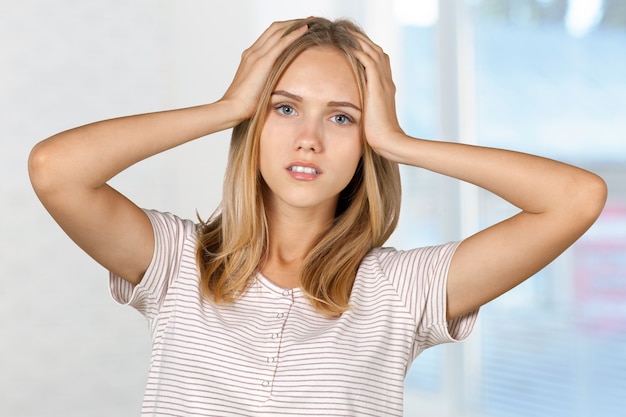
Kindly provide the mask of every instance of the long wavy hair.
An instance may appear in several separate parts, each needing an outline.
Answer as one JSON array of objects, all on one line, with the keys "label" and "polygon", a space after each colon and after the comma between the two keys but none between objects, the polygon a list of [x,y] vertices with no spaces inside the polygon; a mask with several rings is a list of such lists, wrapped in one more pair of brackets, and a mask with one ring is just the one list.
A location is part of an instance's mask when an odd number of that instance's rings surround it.
[{"label": "long wavy hair", "polygon": [[[287,48],[276,61],[252,118],[241,123],[233,129],[220,209],[207,221],[201,221],[198,245],[196,253],[202,291],[206,297],[216,303],[233,303],[244,293],[260,270],[267,255],[269,238],[264,196],[268,190],[260,173],[258,161],[260,136],[268,110],[270,97],[280,77],[292,61],[304,50],[315,47],[330,47],[341,51],[350,63],[356,77],[362,106],[364,101],[365,71],[352,52],[360,47],[350,31],[363,32],[355,23],[343,19],[332,21],[321,18],[312,18],[296,22],[285,31],[285,35],[307,23],[309,30]],[[301,267],[299,279],[300,287],[318,312],[329,317],[337,317],[349,308],[349,299],[358,268],[364,256],[373,248],[382,245],[395,229],[399,217],[401,188],[398,165],[373,152],[361,127],[364,148],[362,157],[350,182],[340,194],[333,223],[311,248]]]}]

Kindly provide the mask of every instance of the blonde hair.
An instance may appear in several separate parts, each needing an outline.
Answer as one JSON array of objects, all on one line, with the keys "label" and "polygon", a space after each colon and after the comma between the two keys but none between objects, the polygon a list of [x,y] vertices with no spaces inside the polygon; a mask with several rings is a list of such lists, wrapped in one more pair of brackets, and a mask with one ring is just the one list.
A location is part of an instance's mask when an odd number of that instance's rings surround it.
[{"label": "blonde hair", "polygon": [[[297,29],[306,23],[309,27],[308,31],[285,50],[277,60],[272,70],[253,117],[233,129],[224,186],[221,210],[200,226],[197,256],[203,294],[217,303],[234,302],[243,294],[259,271],[267,254],[269,235],[263,196],[267,188],[260,174],[258,163],[260,134],[266,117],[270,96],[280,77],[288,66],[302,51],[314,47],[331,47],[343,52],[351,65],[356,76],[362,105],[366,80],[364,69],[351,50],[361,48],[349,31],[362,32],[358,26],[347,20],[330,21],[321,17],[297,21],[285,34]],[[383,244],[396,227],[400,208],[400,179],[397,165],[375,153],[368,145],[363,132],[364,151],[352,180],[340,195],[333,224],[316,242],[305,259],[300,271],[300,287],[317,311],[329,317],[336,317],[348,309],[350,295],[357,271],[362,259],[372,248]]]}]

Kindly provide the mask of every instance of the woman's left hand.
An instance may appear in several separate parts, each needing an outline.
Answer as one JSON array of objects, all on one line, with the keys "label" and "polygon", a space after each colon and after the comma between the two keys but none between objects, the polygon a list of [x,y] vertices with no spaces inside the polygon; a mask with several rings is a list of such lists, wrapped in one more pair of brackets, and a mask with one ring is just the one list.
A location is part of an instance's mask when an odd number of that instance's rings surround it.
[{"label": "woman's left hand", "polygon": [[385,53],[383,49],[362,33],[352,32],[359,42],[362,50],[355,50],[355,55],[365,68],[367,82],[366,86],[363,123],[366,139],[370,145],[376,152],[389,159],[398,161],[393,150],[398,143],[407,138],[399,124],[396,111],[395,98],[396,87],[393,81],[389,56]]}]

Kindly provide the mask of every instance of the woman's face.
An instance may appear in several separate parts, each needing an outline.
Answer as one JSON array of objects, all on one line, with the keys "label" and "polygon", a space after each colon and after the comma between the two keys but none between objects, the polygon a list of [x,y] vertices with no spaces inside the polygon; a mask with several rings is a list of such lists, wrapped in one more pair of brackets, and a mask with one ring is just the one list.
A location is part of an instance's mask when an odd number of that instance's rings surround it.
[{"label": "woman's face", "polygon": [[267,117],[261,133],[259,162],[261,175],[269,188],[269,208],[282,207],[323,210],[333,217],[339,194],[347,185],[353,176],[362,153],[362,142],[360,127],[362,114],[356,78],[346,57],[340,51],[330,48],[316,47],[304,51],[293,61],[283,74],[271,96]]}]

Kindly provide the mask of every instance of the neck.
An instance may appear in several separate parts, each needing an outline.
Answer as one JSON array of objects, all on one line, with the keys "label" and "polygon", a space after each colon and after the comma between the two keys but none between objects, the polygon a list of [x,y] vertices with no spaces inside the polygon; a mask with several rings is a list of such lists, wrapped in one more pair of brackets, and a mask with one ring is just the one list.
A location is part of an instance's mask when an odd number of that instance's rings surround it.
[{"label": "neck", "polygon": [[291,288],[299,286],[299,273],[302,263],[318,239],[331,225],[334,218],[334,212],[330,213],[319,210],[309,210],[289,209],[277,210],[269,206],[267,212],[268,221],[269,245],[266,259],[261,269],[264,276],[280,286]]}]

